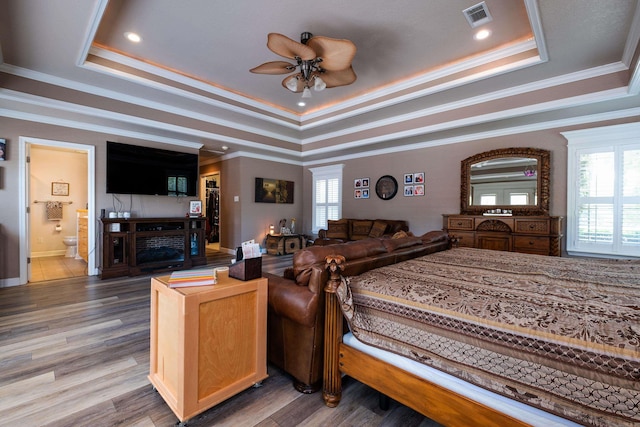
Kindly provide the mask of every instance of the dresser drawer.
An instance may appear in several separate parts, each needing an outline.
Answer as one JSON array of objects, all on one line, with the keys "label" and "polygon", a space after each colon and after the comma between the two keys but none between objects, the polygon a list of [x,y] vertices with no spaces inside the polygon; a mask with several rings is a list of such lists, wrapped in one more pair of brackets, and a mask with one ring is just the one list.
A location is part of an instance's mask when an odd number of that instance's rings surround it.
[{"label": "dresser drawer", "polygon": [[518,252],[542,253],[543,254],[548,255],[550,247],[549,238],[543,237],[521,236],[514,236],[514,250]]},{"label": "dresser drawer", "polygon": [[447,227],[450,230],[474,230],[474,218],[454,217],[448,218]]},{"label": "dresser drawer", "polygon": [[451,237],[452,236],[457,239],[457,247],[468,247],[472,248],[475,247],[475,232],[456,232],[458,231],[451,233]]},{"label": "dresser drawer", "polygon": [[550,234],[550,225],[548,220],[544,219],[516,219],[515,224],[515,232],[518,233],[543,234]]}]

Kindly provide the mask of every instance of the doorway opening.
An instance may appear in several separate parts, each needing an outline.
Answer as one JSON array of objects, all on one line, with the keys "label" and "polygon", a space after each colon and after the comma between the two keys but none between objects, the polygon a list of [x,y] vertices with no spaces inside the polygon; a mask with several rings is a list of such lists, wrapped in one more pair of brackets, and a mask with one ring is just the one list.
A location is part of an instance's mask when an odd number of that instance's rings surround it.
[{"label": "doorway opening", "polygon": [[96,239],[95,235],[96,223],[89,218],[95,218],[95,146],[27,137],[19,137],[20,187],[20,206],[25,206],[20,218],[20,284],[39,281],[98,274],[95,264]]},{"label": "doorway opening", "polygon": [[204,195],[204,207],[203,212],[207,220],[206,227],[206,243],[207,249],[220,251],[220,173],[203,176],[201,180],[202,185],[200,194]]}]

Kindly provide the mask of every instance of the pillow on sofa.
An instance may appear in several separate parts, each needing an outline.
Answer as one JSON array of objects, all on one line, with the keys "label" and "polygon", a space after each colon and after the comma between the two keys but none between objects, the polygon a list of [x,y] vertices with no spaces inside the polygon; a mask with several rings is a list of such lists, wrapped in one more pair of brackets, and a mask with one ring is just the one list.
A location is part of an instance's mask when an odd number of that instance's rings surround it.
[{"label": "pillow on sofa", "polygon": [[395,233],[394,233],[391,238],[394,239],[399,239],[404,238],[410,236],[404,231],[399,231]]},{"label": "pillow on sofa", "polygon": [[369,237],[369,234],[373,224],[373,221],[369,220],[351,220],[351,231],[350,240],[359,240],[364,239]]},{"label": "pillow on sofa", "polygon": [[387,229],[388,225],[386,222],[382,221],[376,220],[373,224],[370,231],[369,232],[368,236],[372,238],[375,238],[382,237]]},{"label": "pillow on sofa", "polygon": [[341,239],[346,240],[349,238],[348,221],[347,219],[343,219],[339,220],[329,220],[327,230],[326,237],[332,239]]}]

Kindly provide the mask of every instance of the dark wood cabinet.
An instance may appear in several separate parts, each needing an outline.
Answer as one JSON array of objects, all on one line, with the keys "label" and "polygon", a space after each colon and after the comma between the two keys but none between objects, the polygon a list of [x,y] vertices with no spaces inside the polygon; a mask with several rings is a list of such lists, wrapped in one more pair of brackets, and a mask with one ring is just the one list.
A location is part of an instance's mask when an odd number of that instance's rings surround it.
[{"label": "dark wood cabinet", "polygon": [[144,274],[154,272],[184,269],[206,264],[205,241],[205,218],[102,218],[101,223],[101,244],[102,264],[100,268],[100,277],[105,278]]},{"label": "dark wood cabinet", "polygon": [[454,239],[456,245],[463,247],[470,247],[556,256],[561,256],[562,222],[562,217],[548,216],[505,216],[483,215],[452,215],[444,214],[443,219],[443,227]]}]

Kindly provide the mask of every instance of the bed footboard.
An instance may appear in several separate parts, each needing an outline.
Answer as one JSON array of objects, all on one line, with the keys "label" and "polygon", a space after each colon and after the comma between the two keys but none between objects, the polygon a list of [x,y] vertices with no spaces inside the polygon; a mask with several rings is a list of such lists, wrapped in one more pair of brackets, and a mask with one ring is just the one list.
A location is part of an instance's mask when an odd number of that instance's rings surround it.
[{"label": "bed footboard", "polygon": [[324,340],[324,363],[323,386],[323,398],[327,406],[334,407],[340,402],[342,390],[340,367],[339,366],[339,346],[342,342],[343,322],[342,314],[336,294],[336,290],[341,281],[341,273],[345,259],[343,256],[337,255],[326,257],[326,268],[329,273],[329,279],[325,287],[325,317]]},{"label": "bed footboard", "polygon": [[341,377],[343,373],[367,385],[439,423],[446,425],[472,426],[477,425],[516,426],[527,426],[528,424],[439,386],[342,343],[343,317],[335,291],[341,282],[341,273],[345,259],[341,256],[328,256],[326,260],[326,267],[329,272],[329,279],[325,287],[325,322],[323,398],[327,406],[336,407],[341,400],[342,390]]}]

